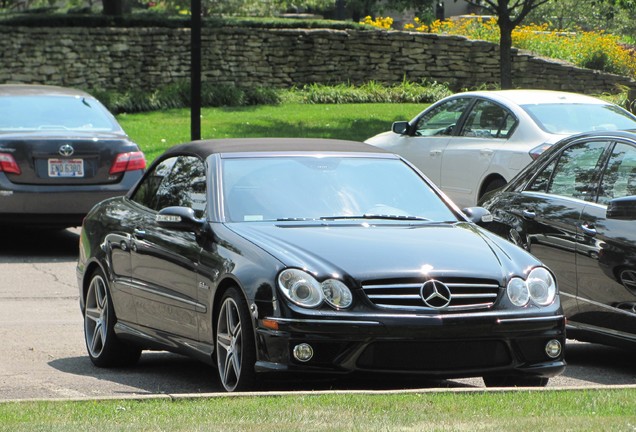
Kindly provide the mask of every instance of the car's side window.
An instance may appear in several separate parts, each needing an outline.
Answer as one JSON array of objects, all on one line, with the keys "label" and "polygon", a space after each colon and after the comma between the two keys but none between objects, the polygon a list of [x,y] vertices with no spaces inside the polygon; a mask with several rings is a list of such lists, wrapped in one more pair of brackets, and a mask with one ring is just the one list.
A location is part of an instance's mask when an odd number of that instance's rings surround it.
[{"label": "car's side window", "polygon": [[145,177],[145,181],[140,185],[132,199],[137,202],[149,208],[158,211],[169,206],[178,206],[189,207],[195,210],[196,217],[202,217],[206,208],[206,199],[205,164],[199,159],[192,156],[180,156],[165,160],[157,166],[153,173]]},{"label": "car's side window", "polygon": [[489,101],[482,100],[476,103],[468,116],[463,129],[460,134],[461,136],[489,138],[508,138],[516,123],[515,117],[506,109],[496,104]]},{"label": "car's side window", "polygon": [[[601,157],[608,143],[593,141],[579,143],[566,148],[555,162],[551,164],[541,173],[535,179],[529,190],[538,190],[545,186],[544,191],[551,194],[591,201],[595,199],[595,184],[599,170]],[[553,170],[551,176],[546,171]]]},{"label": "car's side window", "polygon": [[152,171],[148,172],[132,196],[132,200],[145,207],[152,209],[156,209],[156,204],[157,191],[164,180],[170,173],[177,160],[176,156],[165,160],[158,164]]},{"label": "car's side window", "polygon": [[198,158],[191,156],[180,156],[177,160],[168,176],[166,176],[157,191],[157,198],[155,208],[158,211],[166,207],[175,206],[189,207],[195,210],[197,217],[201,217],[205,210],[205,168],[203,162]]},{"label": "car's side window", "polygon": [[609,143],[602,141],[592,141],[575,144],[569,147],[564,150],[559,158],[547,188],[547,192],[551,194],[591,201],[595,200],[596,180],[598,176],[600,160]]},{"label": "car's side window", "polygon": [[526,190],[534,192],[547,192],[554,169],[556,165],[557,159],[554,159],[543,169],[537,174]]},{"label": "car's side window", "polygon": [[470,98],[457,98],[446,102],[428,112],[418,120],[416,127],[416,135],[421,136],[451,135],[458,121],[471,102]]},{"label": "car's side window", "polygon": [[612,199],[627,196],[631,196],[636,195],[636,147],[623,143],[617,143],[613,150],[604,173],[599,192],[598,202],[602,204],[606,204]]}]

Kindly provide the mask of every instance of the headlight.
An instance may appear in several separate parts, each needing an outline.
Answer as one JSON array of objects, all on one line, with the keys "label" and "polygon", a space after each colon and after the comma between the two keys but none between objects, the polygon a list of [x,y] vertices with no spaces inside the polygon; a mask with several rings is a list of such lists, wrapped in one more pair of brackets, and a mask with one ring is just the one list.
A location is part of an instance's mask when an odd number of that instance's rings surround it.
[{"label": "headlight", "polygon": [[352,303],[352,294],[345,284],[340,281],[333,279],[329,279],[321,283],[308,273],[297,269],[286,269],[278,276],[278,283],[281,290],[288,299],[297,305],[309,308],[313,308],[319,306],[324,300],[333,307],[338,309],[349,307]]},{"label": "headlight", "polygon": [[331,305],[336,308],[348,308],[352,303],[352,294],[346,285],[338,280],[330,279],[325,281],[321,284],[325,300]]},{"label": "headlight", "polygon": [[516,306],[523,307],[528,303],[529,299],[529,292],[525,281],[519,278],[512,278],[508,284],[507,291],[508,296],[511,302]]},{"label": "headlight", "polygon": [[530,272],[526,280],[519,278],[512,278],[508,284],[507,289],[507,293],[508,297],[513,304],[520,307],[525,306],[531,300],[536,304],[542,306],[546,306],[550,304],[554,301],[557,292],[556,283],[550,272],[545,268],[541,267],[537,267]]},{"label": "headlight", "polygon": [[526,281],[530,296],[534,302],[542,306],[546,306],[550,304],[554,301],[557,292],[556,283],[554,279],[548,270],[542,267],[537,267],[531,271]]}]

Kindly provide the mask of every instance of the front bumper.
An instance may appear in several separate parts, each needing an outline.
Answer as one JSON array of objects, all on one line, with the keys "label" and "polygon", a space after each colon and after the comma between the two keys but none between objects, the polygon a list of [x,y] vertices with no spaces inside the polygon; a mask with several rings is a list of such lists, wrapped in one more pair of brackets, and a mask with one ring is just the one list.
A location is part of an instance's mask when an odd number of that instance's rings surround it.
[{"label": "front bumper", "polygon": [[[419,374],[447,378],[453,378],[492,375],[524,375],[548,378],[561,374],[566,366],[562,351],[555,359],[548,356],[545,347],[549,340],[557,340],[565,348],[565,319],[563,315],[515,317],[502,317],[487,313],[426,316],[381,315],[369,316],[364,319],[300,319],[268,318],[259,321],[256,332],[259,343],[257,370],[261,372],[271,371],[338,372],[344,373],[358,371],[370,372]],[[298,344],[309,344],[313,351],[313,357],[306,361],[297,360],[292,352]]]}]

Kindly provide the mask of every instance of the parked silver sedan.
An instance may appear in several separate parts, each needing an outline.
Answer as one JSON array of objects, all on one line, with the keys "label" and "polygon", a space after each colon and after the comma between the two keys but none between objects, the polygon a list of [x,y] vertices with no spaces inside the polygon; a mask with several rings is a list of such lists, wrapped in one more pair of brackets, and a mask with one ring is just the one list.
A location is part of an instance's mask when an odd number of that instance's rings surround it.
[{"label": "parked silver sedan", "polygon": [[82,219],[94,204],[106,198],[125,194],[140,178],[146,166],[145,157],[136,144],[131,141],[110,112],[92,96],[82,91],[62,87],[31,85],[0,85],[0,222],[4,225],[34,225],[40,227],[64,227],[81,225]]},{"label": "parked silver sedan", "polygon": [[571,93],[541,90],[504,90],[500,91],[478,91],[461,93],[445,98],[423,111],[410,121],[401,121],[393,123],[392,130],[370,138],[365,142],[403,156],[421,170],[449,196],[459,207],[471,207],[487,192],[501,187],[545,150],[564,137],[587,131],[636,129],[636,117],[618,106],[593,97]]}]

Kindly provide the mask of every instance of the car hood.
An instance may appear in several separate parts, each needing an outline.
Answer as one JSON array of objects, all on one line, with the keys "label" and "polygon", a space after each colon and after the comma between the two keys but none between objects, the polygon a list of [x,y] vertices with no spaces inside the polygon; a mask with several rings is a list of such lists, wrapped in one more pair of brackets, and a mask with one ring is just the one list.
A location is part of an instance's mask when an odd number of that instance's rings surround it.
[{"label": "car hood", "polygon": [[305,224],[293,223],[275,224],[257,223],[229,223],[229,228],[281,261],[285,266],[302,268],[325,276],[333,274],[348,275],[360,280],[420,277],[425,273],[432,276],[438,275],[495,279],[502,282],[512,275],[520,275],[540,262],[524,251],[470,223],[414,224],[309,223]]}]

